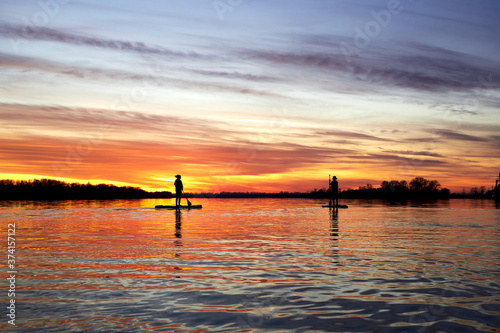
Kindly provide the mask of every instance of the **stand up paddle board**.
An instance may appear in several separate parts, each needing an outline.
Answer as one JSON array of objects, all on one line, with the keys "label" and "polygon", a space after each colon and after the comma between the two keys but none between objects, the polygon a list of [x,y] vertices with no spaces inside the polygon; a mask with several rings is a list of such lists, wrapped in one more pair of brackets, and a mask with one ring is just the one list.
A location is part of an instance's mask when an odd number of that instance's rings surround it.
[{"label": "stand up paddle board", "polygon": [[154,207],[156,208],[154,209],[201,209],[202,207],[202,205],[193,205],[189,206],[183,205],[178,206],[174,205],[158,205]]},{"label": "stand up paddle board", "polygon": [[322,207],[327,208],[339,208],[346,209],[349,207],[346,205],[341,205],[335,206],[337,205],[322,204]]}]

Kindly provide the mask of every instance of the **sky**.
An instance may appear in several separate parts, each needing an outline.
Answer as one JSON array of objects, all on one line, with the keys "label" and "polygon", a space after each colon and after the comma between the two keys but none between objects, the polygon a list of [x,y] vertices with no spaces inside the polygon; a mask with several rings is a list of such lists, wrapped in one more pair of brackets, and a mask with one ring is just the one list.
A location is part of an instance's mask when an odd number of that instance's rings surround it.
[{"label": "sky", "polygon": [[491,187],[500,170],[500,5],[498,0],[370,0],[225,0],[191,1],[3,0],[0,4],[0,172],[0,179],[52,178],[70,182],[110,183],[173,192],[174,175],[181,174],[186,192],[257,191],[307,191],[328,186],[328,175],[337,175],[342,190],[370,184],[377,188],[383,180],[410,180],[416,176],[439,181],[442,186],[457,192],[475,186]]}]

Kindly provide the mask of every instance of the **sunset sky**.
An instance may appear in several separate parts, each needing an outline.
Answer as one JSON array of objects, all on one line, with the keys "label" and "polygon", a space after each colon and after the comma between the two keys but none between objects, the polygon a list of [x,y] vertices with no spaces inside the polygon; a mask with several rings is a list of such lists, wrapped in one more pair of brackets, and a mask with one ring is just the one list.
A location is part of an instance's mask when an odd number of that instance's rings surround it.
[{"label": "sunset sky", "polygon": [[416,176],[439,180],[442,186],[457,191],[474,186],[492,187],[500,169],[500,0],[383,0],[225,0],[191,1],[3,0],[0,4],[0,118],[2,129],[0,148],[0,178],[20,179],[51,178],[69,181],[139,186],[147,190],[173,190],[174,175],[181,173],[186,191],[305,191],[328,186],[328,174],[337,175],[341,189],[369,184],[377,186],[384,180],[410,180]]}]

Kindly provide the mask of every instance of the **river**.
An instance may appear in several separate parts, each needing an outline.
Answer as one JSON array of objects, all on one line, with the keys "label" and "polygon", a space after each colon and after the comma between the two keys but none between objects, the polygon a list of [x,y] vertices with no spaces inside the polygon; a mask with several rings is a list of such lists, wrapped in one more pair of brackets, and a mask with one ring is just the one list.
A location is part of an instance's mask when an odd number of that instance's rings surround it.
[{"label": "river", "polygon": [[[342,201],[350,207],[337,212],[321,207],[321,201],[304,199],[192,199],[193,204],[203,204],[202,210],[154,210],[155,205],[173,203],[166,199],[138,200],[23,202],[0,202],[0,217],[3,236],[4,271],[15,271],[15,297],[7,297],[10,280],[2,279],[5,304],[14,299],[16,332],[73,332],[244,332],[500,332],[500,211],[492,200],[452,200],[421,203],[391,204],[375,200],[358,200]],[[7,230],[15,224],[13,267],[7,268]],[[8,315],[10,310],[5,307],[0,329],[12,328]]]}]

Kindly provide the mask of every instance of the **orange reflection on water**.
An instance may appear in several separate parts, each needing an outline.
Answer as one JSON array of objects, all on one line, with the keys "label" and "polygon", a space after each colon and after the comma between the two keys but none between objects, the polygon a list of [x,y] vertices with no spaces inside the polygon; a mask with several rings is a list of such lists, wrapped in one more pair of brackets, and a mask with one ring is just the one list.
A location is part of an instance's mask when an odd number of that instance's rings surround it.
[{"label": "orange reflection on water", "polygon": [[[154,206],[167,201],[150,199],[137,201],[91,202],[37,205],[8,210],[7,223],[16,223],[17,230],[20,279],[23,284],[22,300],[39,311],[38,304],[44,304],[51,311],[63,302],[74,305],[73,312],[61,313],[65,320],[50,319],[51,324],[75,327],[80,324],[101,325],[100,319],[93,315],[93,306],[108,314],[102,318],[115,318],[112,329],[119,327],[152,327],[150,314],[165,308],[198,314],[202,312],[245,313],[268,308],[276,309],[271,316],[277,318],[305,314],[329,317],[335,308],[341,317],[360,318],[370,317],[350,312],[351,302],[362,308],[365,301],[380,304],[451,304],[462,307],[469,302],[472,309],[491,302],[491,282],[499,278],[494,268],[499,259],[497,223],[499,219],[498,210],[471,207],[455,206],[453,202],[427,207],[395,206],[357,201],[348,202],[351,208],[335,212],[321,207],[321,201],[287,199],[239,200],[193,199],[196,203],[203,204],[203,210],[182,211],[154,210]],[[166,320],[157,322],[154,327],[182,327],[187,319],[164,313]],[[335,299],[345,300],[345,307],[328,303]],[[79,310],[86,319],[72,318]],[[143,311],[132,316],[138,303]],[[47,321],[43,315],[34,321]],[[456,290],[449,286],[462,286]]]}]

